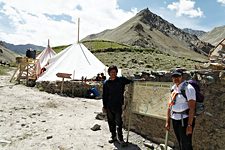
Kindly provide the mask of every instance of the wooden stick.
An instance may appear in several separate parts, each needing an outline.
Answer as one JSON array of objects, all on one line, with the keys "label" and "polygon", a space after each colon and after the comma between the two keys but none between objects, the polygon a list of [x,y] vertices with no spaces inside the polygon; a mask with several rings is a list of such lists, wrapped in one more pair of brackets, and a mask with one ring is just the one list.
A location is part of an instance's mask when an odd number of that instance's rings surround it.
[{"label": "wooden stick", "polygon": [[18,65],[17,69],[15,71],[12,76],[10,80],[11,83],[13,79],[18,70],[19,70],[20,66]]},{"label": "wooden stick", "polygon": [[64,83],[64,78],[62,78],[61,88],[60,92],[62,95]]},{"label": "wooden stick", "polygon": [[133,95],[134,85],[132,82],[131,88],[131,92],[132,94],[129,102],[129,99],[127,104],[128,106],[128,128],[127,137],[127,141],[126,141],[128,144],[129,140],[129,134],[131,122],[131,118],[132,108],[132,103]]},{"label": "wooden stick", "polygon": [[165,150],[167,150],[168,140],[168,136],[169,132],[170,131],[166,130],[165,143]]}]

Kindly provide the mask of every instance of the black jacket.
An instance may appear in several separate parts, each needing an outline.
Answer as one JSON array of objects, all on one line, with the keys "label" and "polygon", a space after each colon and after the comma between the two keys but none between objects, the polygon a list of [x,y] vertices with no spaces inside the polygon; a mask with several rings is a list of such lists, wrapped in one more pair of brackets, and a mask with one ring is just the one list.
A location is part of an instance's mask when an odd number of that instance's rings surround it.
[{"label": "black jacket", "polygon": [[125,85],[130,83],[133,81],[123,77],[118,77],[114,80],[106,80],[103,85],[103,107],[107,109],[120,109],[124,103],[124,95]]}]

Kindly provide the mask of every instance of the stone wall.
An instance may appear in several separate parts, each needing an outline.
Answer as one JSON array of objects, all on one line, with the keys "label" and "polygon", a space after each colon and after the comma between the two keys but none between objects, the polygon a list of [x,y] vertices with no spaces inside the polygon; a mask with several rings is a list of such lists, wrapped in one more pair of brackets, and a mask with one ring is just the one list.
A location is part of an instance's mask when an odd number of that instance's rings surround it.
[{"label": "stone wall", "polygon": [[[90,82],[72,81],[64,81],[63,88],[62,96],[63,95],[71,97],[87,97],[87,92],[89,88],[95,87],[98,91],[100,94],[99,98],[101,97],[102,93],[102,82]],[[38,82],[37,81],[36,86],[39,90],[54,94],[56,94],[54,93],[60,94],[61,87],[62,81],[56,81],[52,82],[46,81],[42,81],[44,82]]]},{"label": "stone wall", "polygon": [[[224,76],[225,72],[223,71],[212,71],[195,71],[195,78],[198,79],[201,87],[201,89],[205,96],[205,102],[204,100],[205,108],[205,112],[201,115],[196,118],[196,124],[193,135],[193,145],[195,150],[201,150],[199,149],[210,150],[220,150],[225,149],[225,89],[225,80]],[[165,135],[165,130],[164,128],[165,124],[165,120],[161,120],[156,118],[149,117],[132,113],[131,116],[131,130],[132,130],[142,135],[155,142],[164,143]],[[125,127],[128,127],[129,109],[129,104],[132,97],[131,92],[132,94],[132,85],[130,85],[126,94],[126,104],[127,104],[124,117],[124,123]],[[174,146],[175,144],[175,149],[177,149],[177,143],[174,135],[173,130],[170,130],[169,139],[169,145]]]}]

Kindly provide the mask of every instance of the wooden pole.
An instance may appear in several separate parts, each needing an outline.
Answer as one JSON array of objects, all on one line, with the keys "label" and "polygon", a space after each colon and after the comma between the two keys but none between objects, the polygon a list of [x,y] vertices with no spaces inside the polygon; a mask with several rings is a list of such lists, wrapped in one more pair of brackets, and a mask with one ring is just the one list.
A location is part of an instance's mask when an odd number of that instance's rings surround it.
[{"label": "wooden pole", "polygon": [[168,142],[168,136],[169,132],[170,131],[166,130],[165,143],[165,150],[167,150]]},{"label": "wooden pole", "polygon": [[20,69],[20,65],[18,65],[17,69],[15,71],[12,76],[10,80],[11,83],[15,75]]},{"label": "wooden pole", "polygon": [[64,82],[64,78],[62,78],[62,81],[60,93],[61,95],[63,91]]},{"label": "wooden pole", "polygon": [[128,144],[129,140],[129,134],[131,122],[132,107],[133,94],[134,90],[134,85],[132,82],[131,87],[131,92],[132,94],[130,100],[128,100],[128,105],[127,103],[128,107],[128,128],[127,137],[127,141],[126,141]]},{"label": "wooden pole", "polygon": [[78,39],[77,43],[79,43],[79,34],[80,30],[79,32],[80,28],[79,30],[80,26],[80,18],[78,18]]},{"label": "wooden pole", "polygon": [[48,38],[48,47],[50,47],[50,40]]},{"label": "wooden pole", "polygon": [[[26,85],[28,85],[29,75],[29,62],[27,62],[25,67],[26,71]],[[27,68],[26,69],[26,67],[27,67]]]}]

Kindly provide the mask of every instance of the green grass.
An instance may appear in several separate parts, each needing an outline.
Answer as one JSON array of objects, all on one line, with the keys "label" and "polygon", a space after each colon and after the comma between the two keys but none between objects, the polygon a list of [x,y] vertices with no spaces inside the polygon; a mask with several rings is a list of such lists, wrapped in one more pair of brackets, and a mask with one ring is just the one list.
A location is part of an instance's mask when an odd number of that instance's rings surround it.
[{"label": "green grass", "polygon": [[[122,50],[126,51],[127,49],[131,49],[132,47],[122,44],[114,42],[101,40],[95,40],[91,41],[87,41],[81,42],[92,52],[98,52],[102,51],[100,52],[109,51],[115,51],[119,49],[119,51],[124,51]],[[61,52],[61,51],[71,45],[65,45],[61,46],[53,47],[53,50],[57,53]]]},{"label": "green grass", "polygon": [[8,67],[0,66],[0,75],[6,75],[7,73]]},{"label": "green grass", "polygon": [[[83,41],[82,43],[101,61],[107,66],[113,65],[117,65],[119,68],[123,69],[123,73],[124,75],[128,74],[132,74],[144,72],[148,72],[158,70],[169,70],[176,67],[183,67],[187,69],[194,69],[195,65],[200,65],[204,63],[200,61],[193,60],[190,58],[174,56],[163,51],[157,49],[145,48],[138,48],[118,43],[109,41],[97,40],[93,40],[91,41]],[[66,45],[62,46],[54,47],[52,48],[58,53],[70,45]]]},{"label": "green grass", "polygon": [[57,53],[61,52],[63,50],[69,46],[71,45],[63,45],[61,46],[53,47],[52,49]]},{"label": "green grass", "polygon": [[[123,44],[118,43],[110,41],[98,40],[92,40],[90,41],[84,41],[82,42],[90,51],[94,53],[105,52],[148,52],[163,53],[159,51],[158,50],[152,49],[137,48]],[[53,50],[57,53],[61,52],[61,51],[71,45],[65,45],[61,46],[53,47]]]},{"label": "green grass", "polygon": [[93,40],[89,41],[83,41],[82,43],[87,47],[93,51],[99,50],[110,49],[108,48],[115,49],[120,49],[127,48],[131,48],[130,46],[114,42],[110,41],[98,40]]}]

